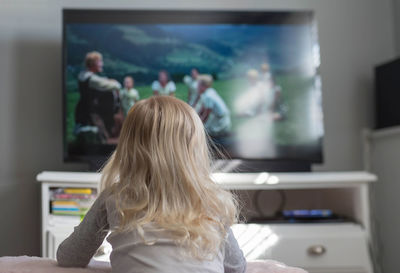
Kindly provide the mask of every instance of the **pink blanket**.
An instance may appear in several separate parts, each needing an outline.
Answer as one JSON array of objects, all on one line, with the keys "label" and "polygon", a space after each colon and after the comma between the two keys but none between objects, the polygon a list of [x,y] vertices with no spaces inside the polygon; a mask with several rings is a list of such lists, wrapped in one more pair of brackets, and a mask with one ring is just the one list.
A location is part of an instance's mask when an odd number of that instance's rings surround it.
[{"label": "pink blanket", "polygon": [[[3,273],[110,273],[111,269],[109,263],[96,261],[92,260],[87,268],[66,268],[58,267],[56,261],[51,259],[36,257],[20,256],[18,257],[0,257],[0,272]],[[278,262],[270,260],[265,260],[261,261],[252,261],[248,262],[247,271],[246,273],[307,273],[304,270],[287,266]]]}]

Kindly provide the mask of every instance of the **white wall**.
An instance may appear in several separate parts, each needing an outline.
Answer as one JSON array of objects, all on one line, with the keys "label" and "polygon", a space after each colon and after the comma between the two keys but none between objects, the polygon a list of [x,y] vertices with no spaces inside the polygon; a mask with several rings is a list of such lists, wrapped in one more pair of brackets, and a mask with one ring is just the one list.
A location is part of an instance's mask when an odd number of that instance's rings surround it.
[{"label": "white wall", "polygon": [[323,101],[325,120],[326,137],[324,142],[325,164],[316,167],[317,170],[353,170],[362,168],[360,129],[371,125],[372,117],[372,69],[374,65],[392,58],[394,54],[394,26],[391,0],[338,0],[334,1],[324,0],[257,0],[237,1],[209,0],[197,1],[171,0],[167,1],[157,0],[137,1],[119,0],[109,1],[13,0],[0,0],[0,220],[0,255],[39,254],[39,189],[35,181],[35,175],[42,170],[80,170],[83,166],[62,164],[61,68],[61,11],[63,7],[111,8],[230,9],[258,10],[267,9],[315,9],[319,30],[322,63]]}]

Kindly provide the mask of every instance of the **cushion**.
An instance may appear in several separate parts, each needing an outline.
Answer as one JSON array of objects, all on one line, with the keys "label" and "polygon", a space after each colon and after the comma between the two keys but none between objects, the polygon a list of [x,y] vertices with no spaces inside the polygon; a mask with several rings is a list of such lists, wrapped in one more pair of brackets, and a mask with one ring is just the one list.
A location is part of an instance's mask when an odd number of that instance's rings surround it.
[{"label": "cushion", "polygon": [[[13,257],[6,256],[4,257],[0,257],[0,263],[1,273],[111,273],[111,268],[109,263],[92,260],[86,268],[64,268],[57,266],[57,262],[55,260],[46,258],[23,256]],[[289,267],[279,262],[271,260],[260,260],[256,261],[249,261],[247,267],[246,273],[307,273],[303,270],[298,268]]]}]

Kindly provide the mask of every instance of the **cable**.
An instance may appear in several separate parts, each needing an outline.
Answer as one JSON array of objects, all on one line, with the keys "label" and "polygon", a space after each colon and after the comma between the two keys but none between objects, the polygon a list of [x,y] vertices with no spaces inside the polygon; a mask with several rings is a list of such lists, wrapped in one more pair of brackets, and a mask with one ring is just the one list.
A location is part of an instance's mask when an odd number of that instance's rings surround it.
[{"label": "cable", "polygon": [[281,200],[280,205],[276,211],[275,213],[275,217],[279,217],[283,215],[283,211],[286,206],[286,200],[287,200],[286,196],[286,192],[283,190],[278,190],[278,192],[280,195]]},{"label": "cable", "polygon": [[271,215],[266,215],[260,205],[260,198],[261,194],[265,191],[261,190],[259,190],[255,192],[255,193],[252,200],[253,206],[258,214],[260,218],[268,219],[269,218],[278,218],[282,216],[282,213],[286,205],[286,200],[287,200],[286,196],[286,192],[283,190],[276,190],[280,197],[280,200],[279,205],[275,211],[275,213]]}]

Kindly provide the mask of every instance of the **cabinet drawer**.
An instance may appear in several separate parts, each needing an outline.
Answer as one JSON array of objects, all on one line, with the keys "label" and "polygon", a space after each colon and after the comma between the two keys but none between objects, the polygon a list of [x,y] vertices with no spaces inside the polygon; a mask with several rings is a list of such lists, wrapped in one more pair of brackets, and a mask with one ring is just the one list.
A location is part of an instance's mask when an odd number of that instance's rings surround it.
[{"label": "cabinet drawer", "polygon": [[234,233],[245,255],[248,260],[261,259],[271,259],[281,261],[289,265],[305,268],[312,272],[369,272],[371,268],[367,243],[365,232],[362,228],[354,224],[280,224],[268,225],[253,224],[249,225],[237,225],[233,227]]},{"label": "cabinet drawer", "polygon": [[368,273],[370,272],[365,269],[361,268],[332,268],[328,269],[324,268],[313,268],[311,269],[307,268],[303,268],[309,272],[307,273]]}]

